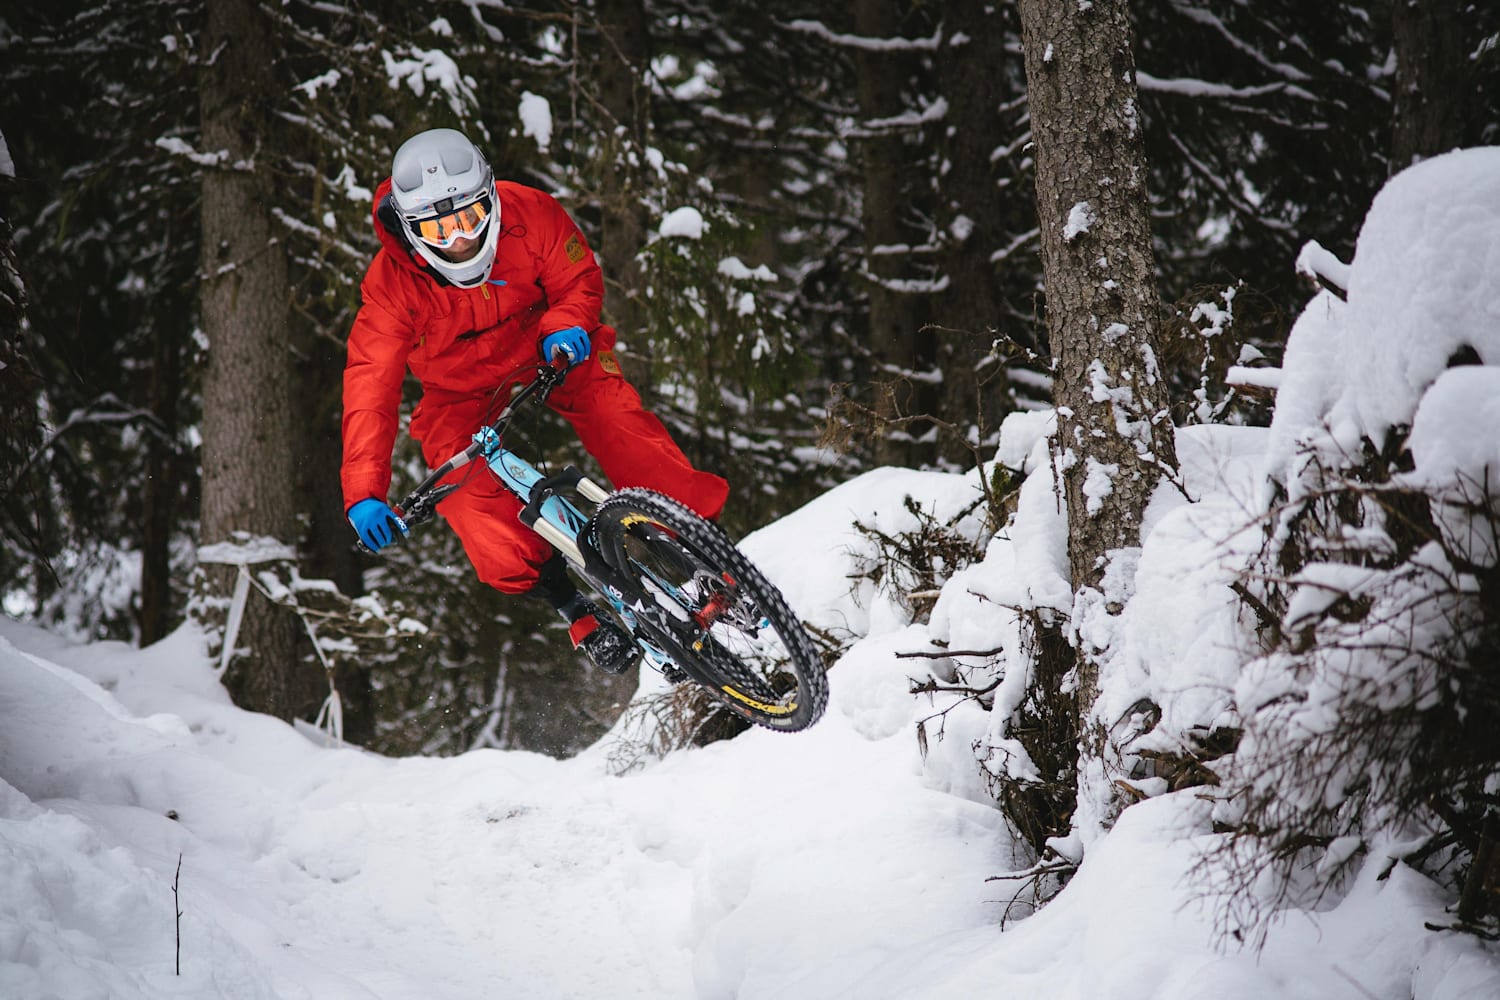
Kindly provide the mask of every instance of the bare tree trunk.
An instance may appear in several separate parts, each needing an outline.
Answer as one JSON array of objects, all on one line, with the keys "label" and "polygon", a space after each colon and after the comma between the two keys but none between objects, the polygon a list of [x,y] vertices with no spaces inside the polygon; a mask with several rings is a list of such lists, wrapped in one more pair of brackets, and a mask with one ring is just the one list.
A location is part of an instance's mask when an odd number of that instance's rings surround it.
[{"label": "bare tree trunk", "polygon": [[1469,55],[1464,40],[1466,18],[1461,0],[1395,0],[1392,6],[1393,44],[1396,64],[1391,169],[1392,174],[1422,159],[1452,150],[1464,144],[1463,96],[1469,79]]},{"label": "bare tree trunk", "polygon": [[[904,57],[897,52],[861,47],[854,52],[860,113],[865,123],[859,144],[863,191],[862,212],[868,292],[868,342],[875,364],[887,370],[874,372],[876,380],[899,378],[897,373],[932,366],[937,355],[932,333],[918,333],[926,318],[916,295],[899,284],[910,277],[908,255],[890,251],[910,242],[911,206],[908,185],[912,171],[902,133],[893,127],[869,125],[903,114]],[[896,0],[856,0],[853,8],[855,33],[863,38],[888,39],[900,36],[901,4]],[[937,396],[924,382],[898,386],[898,396],[877,403],[877,412],[884,417],[896,417],[898,413],[931,413]],[[922,431],[911,426],[898,438],[883,437],[875,453],[881,464],[913,465],[933,453],[905,440],[906,435]]]},{"label": "bare tree trunk", "polygon": [[[1155,345],[1160,308],[1150,238],[1144,157],[1137,113],[1135,74],[1126,0],[1094,0],[1090,4],[1019,0],[1036,162],[1037,206],[1058,419],[1058,456],[1069,519],[1069,563],[1074,594],[1073,627],[1078,634],[1100,613],[1116,615],[1126,595],[1104,580],[1113,553],[1139,546],[1142,515],[1163,471],[1176,465],[1165,383],[1159,378]],[[1098,673],[1109,652],[1080,637],[1078,675],[1080,730],[1085,757],[1102,753],[1103,735],[1085,725],[1098,693]]]},{"label": "bare tree trunk", "polygon": [[178,463],[173,444],[176,438],[178,394],[181,381],[179,331],[174,325],[155,323],[153,329],[155,340],[149,395],[150,412],[159,420],[164,437],[151,434],[146,441],[147,478],[144,487],[143,506],[140,628],[140,644],[144,647],[164,637],[170,631],[171,592],[170,551],[173,511],[179,485],[177,475]]},{"label": "bare tree trunk", "polygon": [[[999,104],[1012,96],[1005,80],[1005,33],[1000,10],[978,2],[954,4],[944,15],[944,31],[937,68],[940,91],[948,106],[945,134],[939,141],[944,167],[938,216],[942,274],[949,280],[938,305],[938,363],[943,375],[940,410],[946,420],[961,425],[973,423],[985,432],[995,431],[1010,402],[1006,372],[991,350],[998,333],[1003,305],[991,253],[1001,245],[1002,222],[1009,208],[997,184],[992,154],[1007,141],[999,113]],[[945,456],[957,460],[973,458],[952,445],[944,449]]]},{"label": "bare tree trunk", "polygon": [[641,326],[645,312],[638,299],[643,281],[636,255],[644,245],[649,222],[640,201],[636,172],[644,162],[640,156],[648,138],[650,109],[645,77],[650,41],[643,0],[595,0],[599,28],[593,58],[598,94],[617,132],[606,144],[606,159],[602,166],[602,206],[600,258],[606,281],[605,315],[628,339]]},{"label": "bare tree trunk", "polygon": [[[203,150],[224,155],[223,163],[205,171],[202,195],[203,282],[200,293],[203,330],[210,344],[203,388],[203,477],[201,543],[228,541],[238,533],[293,544],[294,532],[287,268],[271,214],[266,143],[270,129],[258,102],[275,90],[275,55],[270,28],[254,0],[215,0],[207,6],[203,51],[212,55],[199,84]],[[296,656],[297,620],[252,591],[237,645],[250,653],[233,660],[223,680],[240,706],[289,719],[304,710],[311,685],[300,674]],[[216,592],[227,593],[229,572],[217,569]]]},{"label": "bare tree trunk", "polygon": [[[606,286],[603,316],[636,351],[644,348],[645,338],[637,335],[644,325],[647,311],[642,302],[644,279],[637,255],[645,245],[649,221],[641,196],[644,184],[637,173],[646,167],[643,154],[650,137],[651,107],[646,75],[651,51],[651,40],[644,0],[593,0],[598,27],[589,61],[593,67],[598,95],[615,133],[604,142],[605,156],[601,166],[601,228],[598,252]],[[610,702],[628,703],[638,681],[634,670],[621,677],[551,670],[509,677],[508,683],[519,702],[529,704],[567,704],[581,701],[580,685],[605,694]],[[648,382],[636,384],[648,407],[656,400],[654,386]]]}]

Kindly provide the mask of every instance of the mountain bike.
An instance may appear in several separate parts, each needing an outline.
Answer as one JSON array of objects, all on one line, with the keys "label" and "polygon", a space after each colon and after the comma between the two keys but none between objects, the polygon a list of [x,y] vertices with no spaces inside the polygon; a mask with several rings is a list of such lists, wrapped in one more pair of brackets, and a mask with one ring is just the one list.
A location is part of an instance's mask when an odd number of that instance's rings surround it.
[{"label": "mountain bike", "polygon": [[[644,662],[673,683],[697,683],[730,711],[756,725],[783,732],[803,731],[819,719],[827,705],[828,687],[821,660],[806,631],[779,591],[738,549],[722,529],[666,495],[642,487],[608,491],[571,465],[549,477],[504,444],[516,416],[528,407],[540,407],[568,375],[565,359],[537,365],[535,378],[521,386],[494,419],[474,433],[470,446],[435,468],[395,508],[409,528],[432,520],[439,502],[463,484],[441,480],[478,458],[521,503],[520,521],[552,545],[617,618],[640,649]],[[593,508],[586,516],[579,504]]]}]

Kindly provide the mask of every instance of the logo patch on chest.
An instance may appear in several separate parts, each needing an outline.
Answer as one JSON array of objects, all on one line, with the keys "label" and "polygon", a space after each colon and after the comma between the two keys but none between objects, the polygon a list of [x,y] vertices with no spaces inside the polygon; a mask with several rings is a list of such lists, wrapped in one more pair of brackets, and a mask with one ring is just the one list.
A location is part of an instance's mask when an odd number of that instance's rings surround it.
[{"label": "logo patch on chest", "polygon": [[575,232],[569,237],[564,246],[564,250],[569,261],[576,264],[584,258],[587,252],[579,234]]},{"label": "logo patch on chest", "polygon": [[621,375],[621,369],[615,353],[613,349],[600,352],[598,356],[598,362],[601,368],[606,372],[610,374],[617,375]]}]

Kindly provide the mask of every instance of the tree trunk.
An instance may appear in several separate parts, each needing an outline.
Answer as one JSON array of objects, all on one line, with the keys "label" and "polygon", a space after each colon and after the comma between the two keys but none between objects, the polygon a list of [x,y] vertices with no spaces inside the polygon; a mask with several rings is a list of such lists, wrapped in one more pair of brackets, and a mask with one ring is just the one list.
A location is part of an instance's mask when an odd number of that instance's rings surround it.
[{"label": "tree trunk", "polygon": [[599,28],[593,60],[598,92],[614,134],[606,137],[601,181],[602,211],[599,254],[606,281],[605,315],[631,344],[640,343],[633,335],[641,328],[645,312],[638,300],[643,282],[636,256],[644,245],[649,221],[640,200],[641,184],[635,175],[644,162],[642,155],[649,132],[650,109],[645,77],[650,42],[643,0],[595,0]]},{"label": "tree trunk", "polygon": [[[200,88],[203,151],[226,154],[223,163],[204,172],[201,211],[203,251],[200,298],[203,329],[209,344],[203,391],[201,543],[228,541],[238,533],[293,544],[294,537],[287,268],[272,216],[266,145],[272,131],[260,102],[275,90],[273,41],[269,25],[253,0],[216,0],[208,5],[202,51],[213,59],[203,72]],[[296,658],[297,620],[252,590],[237,646],[250,652],[232,660],[223,680],[239,706],[289,719],[303,711],[313,688]],[[227,593],[233,574],[214,568],[215,593]]]},{"label": "tree trunk", "polygon": [[[933,412],[936,396],[926,382],[902,382],[901,373],[931,367],[937,357],[932,333],[918,333],[926,319],[917,296],[900,284],[911,277],[908,256],[893,249],[913,242],[909,225],[913,207],[908,186],[913,170],[902,133],[897,128],[867,124],[900,116],[906,109],[903,97],[906,58],[897,52],[861,47],[854,52],[860,115],[864,122],[858,143],[863,192],[861,217],[868,293],[868,342],[875,365],[874,379],[893,383],[894,394],[877,402],[876,413],[888,419],[904,414]],[[902,5],[896,0],[856,0],[853,9],[855,34],[865,39],[892,39],[900,35]],[[933,455],[932,449],[916,446],[909,438],[921,435],[926,428],[912,425],[882,438],[875,452],[880,464],[913,465]]]},{"label": "tree trunk", "polygon": [[[597,93],[613,133],[604,137],[601,185],[602,203],[598,254],[606,285],[603,317],[634,350],[644,350],[645,309],[641,301],[644,279],[636,256],[644,246],[650,221],[641,199],[645,184],[638,173],[645,168],[644,152],[650,137],[651,109],[647,77],[651,40],[644,0],[594,0],[598,27],[590,62],[593,66]],[[567,697],[576,701],[579,686],[587,684],[607,693],[611,701],[628,702],[638,681],[634,670],[621,677],[576,673],[566,680],[575,692]],[[546,677],[531,675],[511,677],[509,684],[522,700],[546,700]],[[648,407],[655,401],[654,385],[636,385]]]},{"label": "tree trunk", "polygon": [[154,344],[152,369],[148,393],[151,412],[159,422],[162,435],[150,434],[146,441],[146,481],[143,487],[143,504],[140,627],[140,645],[144,647],[165,637],[171,629],[171,586],[170,553],[173,512],[179,485],[177,474],[179,464],[174,446],[177,434],[177,410],[181,379],[180,344],[182,333],[174,323],[153,323]]},{"label": "tree trunk", "polygon": [[[943,373],[940,410],[945,419],[961,426],[976,425],[984,436],[996,432],[1010,402],[1005,370],[991,350],[998,334],[1003,304],[992,253],[1002,247],[1003,220],[1010,208],[999,189],[991,154],[1007,142],[998,106],[1014,95],[1008,92],[1004,27],[999,10],[978,2],[957,4],[947,11],[937,65],[939,89],[948,106],[944,135],[938,141],[943,167],[938,214],[942,274],[949,280],[938,305],[939,366]],[[973,461],[955,442],[942,449],[946,458]]]},{"label": "tree trunk", "polygon": [[[1057,447],[1069,520],[1069,562],[1075,598],[1072,627],[1081,635],[1093,613],[1117,614],[1126,595],[1104,584],[1112,553],[1138,546],[1142,515],[1162,472],[1176,463],[1165,385],[1158,373],[1155,340],[1160,309],[1150,239],[1144,158],[1137,111],[1135,75],[1126,0],[1098,0],[1085,4],[1024,0],[1019,3],[1036,162],[1037,208],[1058,419]],[[1108,651],[1079,638],[1078,693],[1082,728],[1098,694],[1098,669]],[[1085,753],[1102,745],[1081,728]]]},{"label": "tree trunk", "polygon": [[1465,140],[1463,112],[1464,97],[1469,77],[1469,54],[1464,43],[1464,27],[1467,22],[1460,0],[1395,0],[1392,6],[1393,45],[1396,63],[1391,170],[1393,174],[1420,160],[1463,146]]}]

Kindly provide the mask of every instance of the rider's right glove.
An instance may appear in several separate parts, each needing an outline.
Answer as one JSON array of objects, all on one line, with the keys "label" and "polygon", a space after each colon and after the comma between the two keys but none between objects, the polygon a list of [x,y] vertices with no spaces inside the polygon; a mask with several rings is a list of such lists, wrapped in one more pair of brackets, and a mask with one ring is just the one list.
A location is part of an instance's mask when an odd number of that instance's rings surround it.
[{"label": "rider's right glove", "polygon": [[589,335],[581,327],[575,326],[548,334],[541,342],[540,349],[544,359],[550,362],[557,351],[563,351],[568,357],[570,366],[578,364],[589,356],[591,347]]},{"label": "rider's right glove", "polygon": [[372,551],[377,551],[396,540],[395,528],[404,536],[409,531],[405,523],[387,503],[374,498],[368,498],[355,504],[348,512],[348,519],[365,545]]}]

